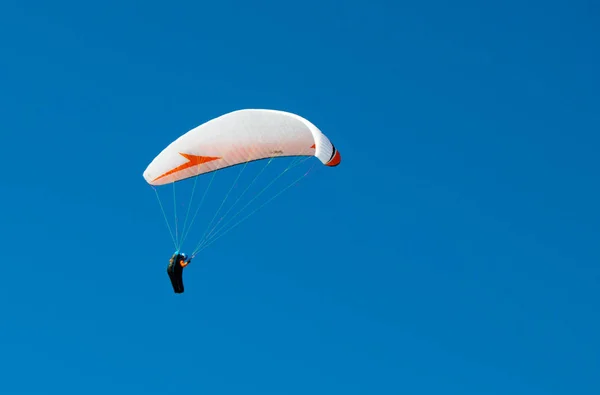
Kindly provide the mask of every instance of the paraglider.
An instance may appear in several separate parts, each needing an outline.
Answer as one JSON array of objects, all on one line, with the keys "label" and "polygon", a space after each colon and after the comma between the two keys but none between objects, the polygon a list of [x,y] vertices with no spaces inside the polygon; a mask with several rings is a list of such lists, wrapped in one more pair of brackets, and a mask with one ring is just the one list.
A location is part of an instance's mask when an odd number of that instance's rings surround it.
[{"label": "paraglider", "polygon": [[[198,126],[184,134],[170,144],[152,160],[143,173],[144,180],[154,188],[192,178],[208,173],[213,173],[231,167],[268,158],[269,162],[275,158],[292,157],[315,157],[328,168],[338,166],[341,161],[340,153],[326,136],[313,123],[298,115],[283,111],[263,109],[246,109],[231,112],[220,116]],[[198,248],[191,253],[190,258],[184,258],[177,252],[172,256],[168,271],[175,293],[183,293],[182,273],[184,268],[199,251]],[[222,235],[221,229],[205,234],[203,248]],[[181,251],[175,236],[171,235],[175,243],[176,251]]]},{"label": "paraglider", "polygon": [[184,293],[183,276],[183,270],[191,261],[191,256],[189,259],[185,253],[175,252],[169,261],[169,264],[167,268],[167,272],[171,282],[173,289],[175,293]]}]

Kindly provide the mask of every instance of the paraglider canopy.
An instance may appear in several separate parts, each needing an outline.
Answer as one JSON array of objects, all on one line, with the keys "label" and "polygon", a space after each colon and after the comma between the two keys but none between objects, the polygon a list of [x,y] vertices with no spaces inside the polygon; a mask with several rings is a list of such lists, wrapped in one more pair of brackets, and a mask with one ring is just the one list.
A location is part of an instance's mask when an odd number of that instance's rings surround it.
[{"label": "paraglider canopy", "polygon": [[167,146],[148,166],[142,176],[151,185],[163,185],[243,163],[267,158],[291,156],[315,156],[326,166],[337,166],[341,161],[341,156],[331,142],[317,127],[307,120],[295,114],[277,110],[248,109],[231,112],[211,120],[189,131]]}]

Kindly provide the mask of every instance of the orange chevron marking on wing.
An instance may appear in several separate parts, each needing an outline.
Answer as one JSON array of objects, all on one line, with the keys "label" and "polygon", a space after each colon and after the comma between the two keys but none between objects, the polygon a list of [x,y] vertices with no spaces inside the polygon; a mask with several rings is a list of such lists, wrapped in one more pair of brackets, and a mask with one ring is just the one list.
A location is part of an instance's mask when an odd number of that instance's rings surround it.
[{"label": "orange chevron marking on wing", "polygon": [[222,158],[218,157],[199,156],[190,154],[182,153],[178,153],[189,161],[165,173],[158,177],[153,180],[154,181],[189,168],[195,166]]}]

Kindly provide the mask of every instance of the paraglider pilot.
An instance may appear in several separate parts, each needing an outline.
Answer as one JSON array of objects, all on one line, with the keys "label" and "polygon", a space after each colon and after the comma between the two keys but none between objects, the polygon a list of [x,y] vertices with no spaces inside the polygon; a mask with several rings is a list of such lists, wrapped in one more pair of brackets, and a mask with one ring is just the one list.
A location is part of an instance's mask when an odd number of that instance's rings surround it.
[{"label": "paraglider pilot", "polygon": [[182,277],[183,270],[191,261],[191,256],[189,259],[185,253],[176,252],[170,259],[167,271],[175,293],[184,293],[184,287]]}]

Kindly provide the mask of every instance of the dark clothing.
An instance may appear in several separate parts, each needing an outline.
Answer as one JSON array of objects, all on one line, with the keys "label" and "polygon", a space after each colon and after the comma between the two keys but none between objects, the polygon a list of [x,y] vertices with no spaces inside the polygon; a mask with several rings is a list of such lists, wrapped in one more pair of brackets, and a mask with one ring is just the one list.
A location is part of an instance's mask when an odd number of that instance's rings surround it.
[{"label": "dark clothing", "polygon": [[174,254],[171,258],[168,265],[167,270],[173,289],[175,293],[184,293],[184,287],[182,277],[184,267],[181,265],[187,265],[184,262],[184,257],[179,254]]}]

